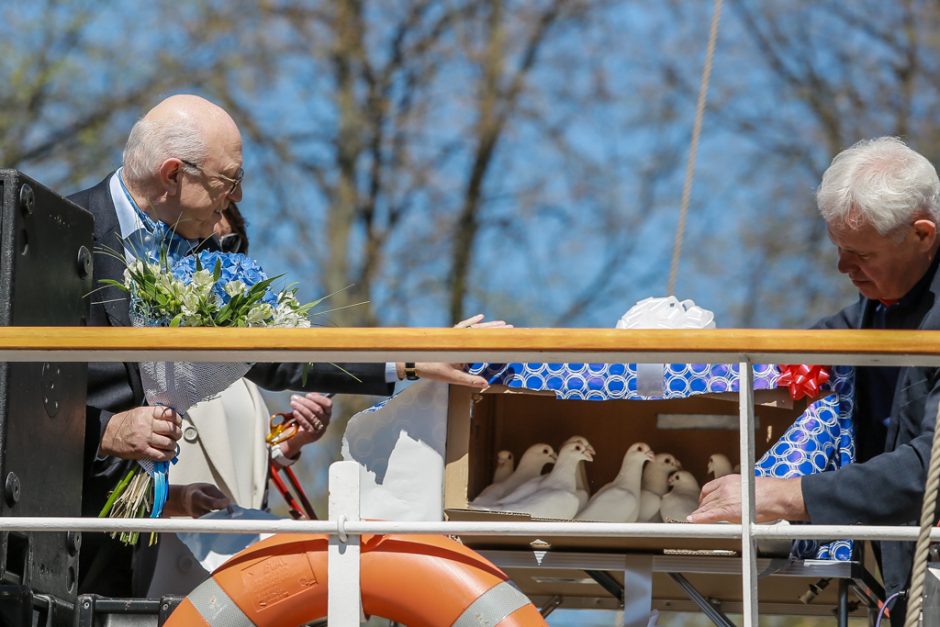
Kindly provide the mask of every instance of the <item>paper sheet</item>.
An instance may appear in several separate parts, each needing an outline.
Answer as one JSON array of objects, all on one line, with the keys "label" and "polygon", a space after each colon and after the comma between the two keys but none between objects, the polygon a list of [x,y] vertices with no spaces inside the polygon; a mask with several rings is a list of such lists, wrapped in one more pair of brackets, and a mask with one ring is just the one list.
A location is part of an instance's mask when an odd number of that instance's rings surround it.
[{"label": "paper sheet", "polygon": [[358,462],[361,470],[361,517],[366,518],[412,521],[416,520],[437,521],[442,520],[443,498],[443,480],[448,390],[447,384],[430,381],[419,381],[380,405],[361,412],[350,419],[343,438],[342,451],[343,459]]}]

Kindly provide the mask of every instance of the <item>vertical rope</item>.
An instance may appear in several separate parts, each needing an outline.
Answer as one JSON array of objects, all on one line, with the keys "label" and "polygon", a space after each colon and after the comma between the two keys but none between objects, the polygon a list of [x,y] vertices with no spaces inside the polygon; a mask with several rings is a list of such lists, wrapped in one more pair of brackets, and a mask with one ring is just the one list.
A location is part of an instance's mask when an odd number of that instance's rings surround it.
[{"label": "vertical rope", "polygon": [[695,117],[680,205],[680,212],[675,239],[668,284],[667,295],[674,295],[689,204],[692,184],[694,177],[698,146],[712,68],[722,8],[723,0],[714,0],[714,5],[706,54],[696,108]]},{"label": "vertical rope", "polygon": [[[923,592],[927,566],[927,557],[929,546],[929,535],[934,523],[934,517],[940,484],[940,424],[935,423],[934,433],[926,481],[919,532],[913,561],[910,592],[908,596],[908,610],[905,621],[905,627],[914,627],[920,623],[920,616],[923,604]],[[940,422],[940,407],[938,407],[938,414],[937,421]]]}]

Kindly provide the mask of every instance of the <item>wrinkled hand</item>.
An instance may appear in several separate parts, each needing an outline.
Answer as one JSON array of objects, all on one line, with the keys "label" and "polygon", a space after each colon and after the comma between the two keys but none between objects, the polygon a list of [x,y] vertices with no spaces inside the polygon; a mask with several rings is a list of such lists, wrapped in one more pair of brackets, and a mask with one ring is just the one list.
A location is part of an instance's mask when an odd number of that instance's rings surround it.
[{"label": "wrinkled hand", "polygon": [[151,407],[139,407],[113,415],[107,424],[102,435],[99,449],[101,454],[135,460],[146,459],[157,461],[171,461],[176,453],[176,443],[182,435],[181,425],[183,419],[171,408],[159,406]]},{"label": "wrinkled hand", "polygon": [[[464,371],[465,364],[453,364],[434,362],[420,362],[415,364],[416,374],[421,378],[440,381],[451,384],[461,385],[483,389],[488,386],[488,382],[482,377],[470,374]],[[501,320],[483,322],[484,314],[478,314],[454,324],[454,328],[473,328],[478,329],[513,328],[512,324],[508,324]]]},{"label": "wrinkled hand", "polygon": [[228,506],[232,502],[225,494],[214,485],[207,483],[194,483],[185,485],[170,485],[169,492],[163,515],[168,517],[175,516],[189,516],[193,518],[198,518],[208,513]]},{"label": "wrinkled hand", "polygon": [[[791,521],[810,520],[803,501],[800,478],[784,479],[768,477],[756,477],[755,482],[755,522],[771,522],[783,519]],[[740,522],[742,509],[741,492],[741,475],[731,474],[709,482],[702,489],[699,499],[699,508],[688,517],[688,521],[694,523]]]}]

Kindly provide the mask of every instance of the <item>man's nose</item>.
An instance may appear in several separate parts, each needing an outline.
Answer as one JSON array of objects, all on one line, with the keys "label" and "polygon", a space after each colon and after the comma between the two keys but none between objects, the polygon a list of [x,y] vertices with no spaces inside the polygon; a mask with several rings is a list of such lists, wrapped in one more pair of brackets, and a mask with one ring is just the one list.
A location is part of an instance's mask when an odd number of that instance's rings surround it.
[{"label": "man's nose", "polygon": [[849,274],[853,270],[857,268],[857,265],[850,260],[847,255],[840,253],[838,257],[837,269],[840,273]]},{"label": "man's nose", "polygon": [[242,186],[239,182],[227,195],[227,197],[236,203],[242,201]]}]

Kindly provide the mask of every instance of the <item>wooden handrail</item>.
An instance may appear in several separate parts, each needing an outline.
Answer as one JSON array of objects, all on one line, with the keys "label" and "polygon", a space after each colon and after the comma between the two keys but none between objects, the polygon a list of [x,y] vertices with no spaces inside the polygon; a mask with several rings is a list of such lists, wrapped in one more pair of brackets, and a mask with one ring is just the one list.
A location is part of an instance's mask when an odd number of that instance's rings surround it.
[{"label": "wooden handrail", "polygon": [[940,331],[719,329],[715,330],[636,330],[559,328],[519,329],[383,328],[244,329],[221,328],[43,327],[0,327],[0,361],[138,361],[151,359],[202,361],[487,361],[666,362],[724,362],[916,365],[940,365]]}]

